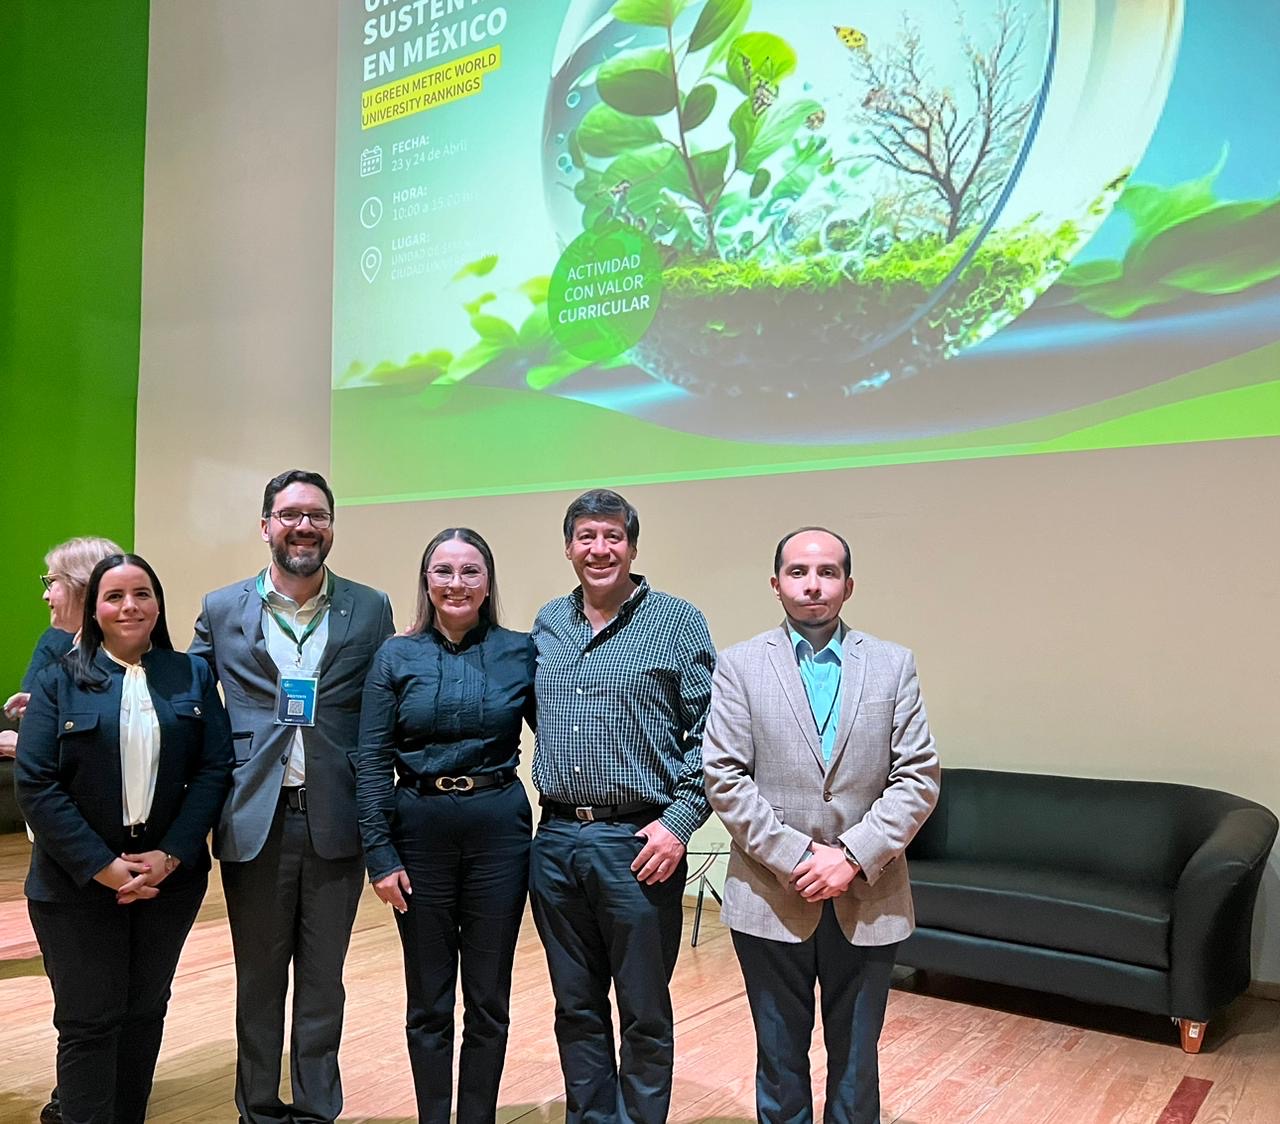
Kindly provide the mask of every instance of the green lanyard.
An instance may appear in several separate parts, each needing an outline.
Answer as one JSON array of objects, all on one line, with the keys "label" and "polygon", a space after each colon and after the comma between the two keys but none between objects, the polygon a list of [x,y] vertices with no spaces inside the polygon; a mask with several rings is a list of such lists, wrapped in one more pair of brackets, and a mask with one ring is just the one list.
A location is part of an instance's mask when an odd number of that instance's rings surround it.
[{"label": "green lanyard", "polygon": [[257,591],[264,607],[281,630],[297,647],[299,660],[301,660],[304,645],[320,624],[327,612],[333,596],[334,580],[331,571],[328,575],[325,591],[325,602],[317,611],[305,628],[300,639],[295,633],[289,621],[281,615],[269,601],[266,588],[266,576],[268,571],[264,569],[257,577]]}]

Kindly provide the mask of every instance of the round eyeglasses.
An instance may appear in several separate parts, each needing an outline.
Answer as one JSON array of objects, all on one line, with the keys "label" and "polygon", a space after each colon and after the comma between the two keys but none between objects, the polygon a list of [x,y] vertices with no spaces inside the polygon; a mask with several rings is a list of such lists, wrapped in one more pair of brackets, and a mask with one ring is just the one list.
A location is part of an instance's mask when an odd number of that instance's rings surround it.
[{"label": "round eyeglasses", "polygon": [[425,573],[428,580],[431,584],[439,586],[446,586],[450,584],[456,579],[463,585],[469,588],[476,588],[483,584],[487,576],[487,571],[483,568],[476,566],[465,566],[456,572],[452,567],[441,565],[430,567]]}]

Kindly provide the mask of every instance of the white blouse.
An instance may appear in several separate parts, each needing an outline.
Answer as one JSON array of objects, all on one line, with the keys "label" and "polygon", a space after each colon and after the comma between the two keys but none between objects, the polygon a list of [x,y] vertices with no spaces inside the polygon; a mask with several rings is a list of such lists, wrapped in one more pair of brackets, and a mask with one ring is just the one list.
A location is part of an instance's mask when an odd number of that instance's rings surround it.
[{"label": "white blouse", "polygon": [[125,669],[120,710],[120,740],[122,783],[123,820],[125,826],[145,823],[149,815],[154,797],[160,751],[160,726],[147,685],[145,670],[142,665],[125,663],[103,647],[108,657]]}]

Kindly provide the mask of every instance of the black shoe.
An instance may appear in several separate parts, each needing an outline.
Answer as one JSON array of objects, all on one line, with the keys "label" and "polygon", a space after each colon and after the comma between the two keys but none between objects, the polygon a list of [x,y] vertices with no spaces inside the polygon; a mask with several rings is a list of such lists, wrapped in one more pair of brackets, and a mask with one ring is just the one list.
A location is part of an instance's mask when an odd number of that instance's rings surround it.
[{"label": "black shoe", "polygon": [[41,1109],[39,1117],[40,1124],[62,1124],[63,1119],[60,1106],[60,1101],[55,1099],[50,1101]]}]

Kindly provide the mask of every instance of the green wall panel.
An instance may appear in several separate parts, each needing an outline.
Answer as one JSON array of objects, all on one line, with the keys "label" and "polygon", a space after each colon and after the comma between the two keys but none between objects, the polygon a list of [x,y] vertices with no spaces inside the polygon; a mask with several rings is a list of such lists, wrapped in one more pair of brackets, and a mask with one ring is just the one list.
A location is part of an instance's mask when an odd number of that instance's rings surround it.
[{"label": "green wall panel", "polygon": [[76,534],[103,534],[131,547],[134,521],[135,429],[138,373],[149,3],[143,0],[7,0],[0,7],[0,304],[0,516],[4,526],[0,564],[0,696],[15,690],[35,639],[48,621],[37,580],[47,548]]}]

